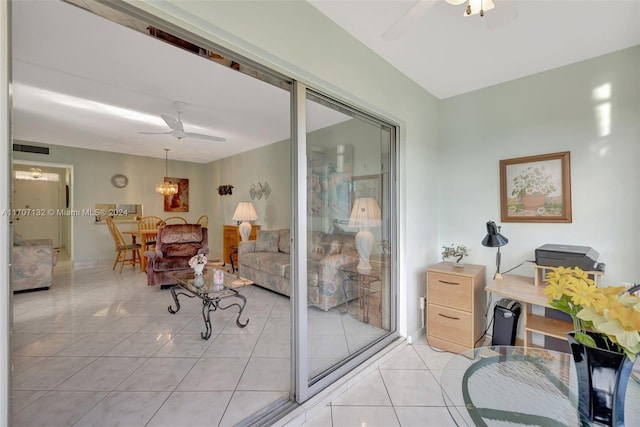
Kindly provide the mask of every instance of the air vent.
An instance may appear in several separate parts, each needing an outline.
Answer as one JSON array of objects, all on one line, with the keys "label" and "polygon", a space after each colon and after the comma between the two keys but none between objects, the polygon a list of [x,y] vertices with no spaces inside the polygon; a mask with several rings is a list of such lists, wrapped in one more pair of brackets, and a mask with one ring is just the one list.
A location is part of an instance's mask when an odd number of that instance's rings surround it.
[{"label": "air vent", "polygon": [[49,155],[49,148],[47,147],[33,146],[29,145],[17,144],[13,144],[13,151],[32,153],[42,154]]}]

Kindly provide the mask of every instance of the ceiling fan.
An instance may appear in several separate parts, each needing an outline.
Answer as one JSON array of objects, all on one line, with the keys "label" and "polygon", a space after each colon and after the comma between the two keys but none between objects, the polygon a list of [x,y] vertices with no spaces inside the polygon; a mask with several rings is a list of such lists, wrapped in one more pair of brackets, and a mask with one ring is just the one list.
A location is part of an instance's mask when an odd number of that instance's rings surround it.
[{"label": "ceiling fan", "polygon": [[[504,26],[509,22],[517,17],[517,10],[513,1],[502,0],[498,1],[500,7],[496,7],[492,0],[445,0],[448,4],[456,6],[467,3],[463,15],[464,16],[478,15],[485,18],[488,29],[495,29]],[[412,26],[430,9],[440,0],[418,0],[397,20],[382,34],[382,39],[386,41],[390,41],[398,39],[402,34]],[[485,16],[485,12],[492,10],[491,13]]]},{"label": "ceiling fan", "polygon": [[162,114],[161,117],[171,130],[167,132],[139,132],[139,134],[152,135],[169,134],[180,140],[184,138],[194,138],[222,142],[226,141],[225,138],[209,135],[191,132],[185,132],[181,117],[182,109],[185,103],[178,101],[174,101],[174,106],[176,107],[177,115],[177,119],[168,115]]}]

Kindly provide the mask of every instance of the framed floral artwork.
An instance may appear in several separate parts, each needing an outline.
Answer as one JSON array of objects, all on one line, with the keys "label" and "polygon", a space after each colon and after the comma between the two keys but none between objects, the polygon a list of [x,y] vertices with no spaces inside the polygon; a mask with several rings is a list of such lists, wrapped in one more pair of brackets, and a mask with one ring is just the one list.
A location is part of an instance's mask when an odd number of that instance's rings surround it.
[{"label": "framed floral artwork", "polygon": [[570,152],[563,152],[500,160],[500,188],[501,222],[572,222],[570,168]]}]

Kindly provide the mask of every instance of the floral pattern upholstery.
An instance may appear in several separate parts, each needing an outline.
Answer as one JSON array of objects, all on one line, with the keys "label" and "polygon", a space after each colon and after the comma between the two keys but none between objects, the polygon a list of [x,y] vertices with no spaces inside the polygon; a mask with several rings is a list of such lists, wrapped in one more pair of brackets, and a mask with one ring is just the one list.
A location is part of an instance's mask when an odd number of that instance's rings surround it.
[{"label": "floral pattern upholstery", "polygon": [[[356,297],[355,285],[340,268],[358,261],[358,256],[355,248],[354,237],[350,235],[339,235],[317,232],[313,232],[308,236],[309,246],[309,257],[307,265],[307,293],[308,303],[326,311]],[[265,229],[269,242],[261,245],[256,241],[239,242],[238,253],[239,274],[260,286],[287,296],[291,296],[290,273],[290,233],[287,228],[276,232],[270,232]],[[274,247],[279,250],[273,252]],[[273,241],[277,237],[278,241]]]},{"label": "floral pattern upholstery", "polygon": [[20,235],[14,238],[14,243],[21,243],[21,245],[14,245],[12,249],[12,288],[13,292],[32,290],[49,289],[53,281],[53,269],[57,262],[57,258],[52,243],[52,239],[23,240]]}]

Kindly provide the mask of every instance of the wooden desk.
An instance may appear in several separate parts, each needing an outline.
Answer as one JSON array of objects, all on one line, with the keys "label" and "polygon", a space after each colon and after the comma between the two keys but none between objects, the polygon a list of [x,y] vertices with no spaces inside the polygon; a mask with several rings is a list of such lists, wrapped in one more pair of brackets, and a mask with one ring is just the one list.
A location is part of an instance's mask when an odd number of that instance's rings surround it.
[{"label": "wooden desk", "polygon": [[533,333],[538,333],[543,335],[561,339],[566,341],[566,333],[573,330],[573,322],[555,319],[532,313],[532,306],[538,306],[552,308],[548,303],[548,298],[543,294],[545,286],[534,286],[534,278],[516,275],[505,274],[502,279],[494,280],[487,284],[485,291],[506,298],[515,300],[523,303],[523,312],[521,313],[524,324],[524,347],[533,347],[532,338]]},{"label": "wooden desk", "polygon": [[157,237],[158,230],[133,230],[129,231],[122,231],[123,234],[131,235],[132,243],[137,244],[137,238],[140,237],[141,251],[141,271],[145,272],[146,268],[147,260],[143,253],[148,249],[146,243],[149,238]]}]

